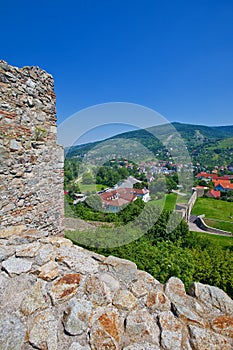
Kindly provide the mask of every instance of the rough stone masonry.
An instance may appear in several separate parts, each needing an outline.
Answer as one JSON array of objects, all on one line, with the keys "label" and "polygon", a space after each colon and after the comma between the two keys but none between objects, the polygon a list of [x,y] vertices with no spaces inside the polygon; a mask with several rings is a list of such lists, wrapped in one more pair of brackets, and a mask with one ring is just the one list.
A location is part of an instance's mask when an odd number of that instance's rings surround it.
[{"label": "rough stone masonry", "polygon": [[218,288],[194,282],[187,294],[181,280],[172,276],[164,285],[144,271],[139,271],[134,263],[111,256],[105,257],[76,246],[63,237],[52,236],[62,232],[63,201],[62,174],[63,157],[61,148],[56,144],[55,109],[55,98],[53,90],[53,81],[50,75],[36,67],[13,68],[0,61],[0,96],[1,164],[0,170],[1,184],[0,284],[0,350],[181,350],[233,350],[233,300]]},{"label": "rough stone masonry", "polygon": [[182,281],[174,277],[170,278],[164,286],[146,272],[138,270],[135,264],[129,261],[110,256],[105,257],[73,245],[71,241],[61,237],[50,236],[33,240],[32,236],[22,235],[0,240],[0,350],[7,350],[182,350],[233,350],[233,301],[219,288],[194,282],[187,295]]},{"label": "rough stone masonry", "polygon": [[54,87],[53,77],[38,67],[24,67],[20,69],[8,65],[5,61],[0,61],[0,200],[0,237],[5,237],[25,231],[35,234],[37,229],[48,231],[52,234],[60,234],[63,229],[63,152],[62,147],[56,144],[56,115]]}]

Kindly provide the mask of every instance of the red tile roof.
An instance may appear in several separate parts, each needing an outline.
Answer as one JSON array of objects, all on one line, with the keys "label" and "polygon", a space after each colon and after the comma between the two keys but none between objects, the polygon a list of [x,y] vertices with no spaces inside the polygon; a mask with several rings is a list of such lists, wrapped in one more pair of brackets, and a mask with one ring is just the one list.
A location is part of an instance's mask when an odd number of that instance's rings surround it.
[{"label": "red tile roof", "polygon": [[125,204],[132,202],[136,199],[138,195],[143,195],[149,192],[150,191],[146,189],[142,189],[122,188],[118,188],[120,189],[109,191],[107,191],[101,194],[100,196],[103,202],[103,204],[113,206],[119,207]]},{"label": "red tile roof", "polygon": [[223,180],[219,181],[216,181],[214,185],[216,187],[220,186],[218,185],[222,186],[223,189],[228,189],[233,190],[233,184],[229,182],[231,181],[230,180]]},{"label": "red tile roof", "polygon": [[215,198],[219,198],[221,196],[221,192],[220,191],[216,191],[212,189],[209,191],[209,195],[210,193],[212,197]]}]

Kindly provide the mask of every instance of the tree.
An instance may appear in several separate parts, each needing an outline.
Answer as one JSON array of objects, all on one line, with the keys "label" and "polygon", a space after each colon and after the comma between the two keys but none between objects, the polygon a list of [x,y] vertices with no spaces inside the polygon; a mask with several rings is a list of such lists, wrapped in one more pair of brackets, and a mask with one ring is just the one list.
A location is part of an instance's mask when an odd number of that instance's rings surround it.
[{"label": "tree", "polygon": [[138,198],[133,202],[129,204],[117,214],[119,218],[122,222],[127,223],[133,220],[137,217],[138,217],[144,207],[145,203],[141,200],[143,199]]},{"label": "tree", "polygon": [[100,196],[93,194],[89,196],[88,196],[85,202],[86,202],[87,205],[96,211],[101,211],[102,209],[102,201],[100,197]]},{"label": "tree", "polygon": [[173,190],[176,190],[177,188],[177,184],[173,179],[172,177],[168,176],[166,178],[167,191],[170,192]]},{"label": "tree", "polygon": [[156,195],[159,192],[166,193],[167,190],[166,181],[165,179],[160,177],[156,180],[150,183],[149,188],[151,193]]},{"label": "tree", "polygon": [[90,172],[87,172],[83,174],[82,177],[82,183],[85,184],[92,184],[94,183],[94,179]]}]

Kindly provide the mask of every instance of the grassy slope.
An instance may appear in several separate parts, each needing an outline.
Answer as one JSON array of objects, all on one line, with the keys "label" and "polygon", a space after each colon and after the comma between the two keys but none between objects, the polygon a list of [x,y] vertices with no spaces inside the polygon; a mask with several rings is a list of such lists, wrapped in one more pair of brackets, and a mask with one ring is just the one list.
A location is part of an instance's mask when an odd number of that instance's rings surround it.
[{"label": "grassy slope", "polygon": [[194,215],[200,215],[205,214],[206,220],[205,220],[208,225],[219,229],[226,230],[233,233],[233,217],[233,203],[213,199],[209,198],[198,198],[193,208],[192,213]]},{"label": "grassy slope", "polygon": [[97,192],[101,190],[103,188],[107,188],[107,186],[100,184],[85,184],[79,183],[79,186],[82,193],[91,192]]},{"label": "grassy slope", "polygon": [[153,200],[149,202],[149,204],[151,203],[156,204],[160,206],[164,206],[164,209],[171,211],[175,208],[176,201],[177,195],[174,193],[169,193],[171,194],[167,194],[166,197],[165,202],[163,198],[158,200]]},{"label": "grassy slope", "polygon": [[198,238],[198,237],[202,238],[204,237],[213,243],[214,245],[219,246],[220,246],[225,249],[229,248],[233,248],[233,237],[224,236],[214,235],[207,233],[203,233],[193,232],[194,235]]}]

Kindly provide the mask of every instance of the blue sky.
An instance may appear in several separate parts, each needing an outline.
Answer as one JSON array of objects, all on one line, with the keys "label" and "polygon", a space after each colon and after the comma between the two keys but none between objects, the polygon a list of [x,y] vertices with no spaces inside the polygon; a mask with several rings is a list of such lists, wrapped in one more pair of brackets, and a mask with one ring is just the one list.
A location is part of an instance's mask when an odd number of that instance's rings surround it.
[{"label": "blue sky", "polygon": [[217,125],[233,124],[233,4],[232,0],[193,0],[187,1],[175,0],[96,0],[36,1],[13,1],[1,3],[1,58],[16,66],[35,65],[42,67],[54,76],[57,99],[58,124],[75,112],[96,104],[116,101],[120,101],[140,104],[156,110],[169,120],[196,124]]}]

